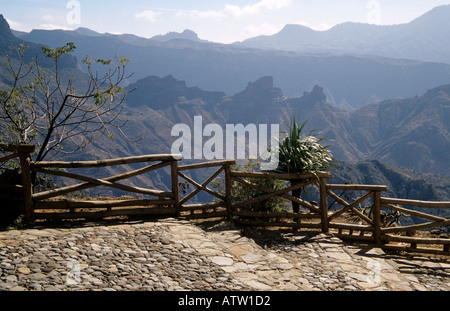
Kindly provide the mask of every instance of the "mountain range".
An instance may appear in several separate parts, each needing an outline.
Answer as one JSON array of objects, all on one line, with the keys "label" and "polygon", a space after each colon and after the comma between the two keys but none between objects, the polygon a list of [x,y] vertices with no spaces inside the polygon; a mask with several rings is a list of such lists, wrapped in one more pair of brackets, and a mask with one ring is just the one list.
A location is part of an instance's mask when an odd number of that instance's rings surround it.
[{"label": "mountain range", "polygon": [[443,5],[436,8],[406,24],[380,26],[376,25],[349,22],[337,25],[326,31],[316,31],[302,25],[286,25],[279,33],[269,36],[259,36],[238,43],[243,46],[261,49],[272,49],[314,53],[322,53],[339,55],[343,54],[374,55],[399,59],[419,59],[423,61],[450,63],[450,40],[450,5]]},{"label": "mountain range", "polygon": [[[300,97],[291,98],[284,95],[281,89],[274,86],[273,77],[264,77],[249,83],[244,90],[233,95],[217,92],[209,92],[190,87],[171,76],[160,78],[154,76],[138,81],[128,87],[135,90],[127,97],[128,106],[138,110],[150,109],[154,112],[143,115],[157,115],[167,118],[164,131],[168,134],[171,127],[177,123],[183,123],[193,126],[193,116],[203,116],[205,122],[216,123],[224,127],[228,124],[287,124],[294,114],[301,120],[309,120],[305,130],[320,129],[319,134],[329,140],[333,154],[337,159],[350,163],[371,159],[376,159],[427,173],[434,173],[450,177],[449,155],[450,137],[450,85],[436,87],[419,96],[406,99],[387,100],[377,104],[368,105],[350,112],[329,104],[322,87],[316,85],[311,92],[306,92]],[[174,140],[166,136],[167,148]],[[155,132],[156,136],[163,137],[161,133]],[[149,123],[145,128],[154,128]]]},{"label": "mountain range", "polygon": [[[80,28],[73,31],[57,30],[34,30],[29,33],[14,32],[21,40],[58,47],[72,41],[77,47],[75,55],[80,61],[88,54],[96,58],[111,59],[117,56],[131,57],[132,61],[128,67],[129,71],[135,73],[128,83],[132,83],[152,75],[162,77],[171,75],[192,85],[208,91],[222,91],[232,95],[239,92],[245,84],[264,76],[272,76],[278,85],[288,97],[296,97],[318,85],[323,87],[329,102],[334,105],[349,110],[392,98],[406,98],[421,94],[436,86],[450,83],[450,65],[436,61],[432,62],[416,57],[405,59],[394,58],[384,53],[375,53],[381,49],[375,48],[374,53],[360,53],[345,45],[338,54],[328,53],[317,53],[313,50],[297,51],[283,51],[281,43],[277,49],[264,49],[248,47],[249,43],[224,44],[214,43],[199,39],[196,34],[188,30],[182,33],[170,33],[148,39],[127,34],[123,35],[101,34],[85,28]],[[431,29],[435,27],[438,20],[426,18],[430,26],[410,27],[404,31],[410,39],[400,38],[383,43],[390,47],[396,45],[402,46],[411,41],[422,47],[421,41],[415,41],[419,30],[424,34],[420,37],[433,38]],[[370,43],[374,41],[365,29],[372,29],[371,25],[344,25],[336,29],[357,28],[361,38],[366,38]],[[288,30],[302,26],[287,26],[287,32],[281,32],[287,42],[296,42],[298,35]],[[356,41],[353,32],[342,31],[336,42]],[[448,41],[445,37],[436,40],[444,47],[444,52],[448,51],[444,43]],[[324,39],[324,45],[329,46],[326,40],[331,40],[336,36],[331,31],[328,39]],[[444,33],[447,28],[444,20],[438,29]],[[438,46],[427,46],[429,50],[437,50]],[[408,45],[406,50],[418,50]],[[363,46],[358,41],[355,46]],[[306,41],[300,37],[300,42]],[[441,12],[445,8],[438,8]]]}]

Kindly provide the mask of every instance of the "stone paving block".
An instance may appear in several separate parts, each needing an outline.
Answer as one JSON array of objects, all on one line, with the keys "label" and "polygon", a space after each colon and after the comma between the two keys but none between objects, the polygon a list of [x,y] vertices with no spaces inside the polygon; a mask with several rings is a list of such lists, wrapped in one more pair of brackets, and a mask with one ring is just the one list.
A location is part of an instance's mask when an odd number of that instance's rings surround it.
[{"label": "stone paving block", "polygon": [[220,256],[213,256],[215,257],[210,257],[210,260],[215,263],[219,265],[220,266],[229,266],[233,265],[234,262],[232,258]]}]

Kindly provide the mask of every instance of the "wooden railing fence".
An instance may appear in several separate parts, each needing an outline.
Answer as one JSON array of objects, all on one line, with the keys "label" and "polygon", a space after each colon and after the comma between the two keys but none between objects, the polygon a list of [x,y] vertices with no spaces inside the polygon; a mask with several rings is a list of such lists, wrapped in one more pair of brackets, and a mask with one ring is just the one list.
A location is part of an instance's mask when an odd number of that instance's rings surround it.
[{"label": "wooden railing fence", "polygon": [[[418,207],[432,209],[450,209],[450,202],[427,202],[415,200],[397,199],[381,197],[380,202],[382,207],[408,215],[412,215],[426,220],[420,224],[382,228],[381,230],[383,243],[386,243],[385,248],[419,252],[428,252],[441,253],[441,251],[433,251],[429,249],[419,248],[418,244],[427,245],[439,245],[443,247],[442,252],[449,254],[450,252],[450,238],[425,238],[408,236],[408,233],[420,230],[450,226],[450,219],[429,214],[402,207],[400,206]],[[387,244],[390,242],[402,243],[404,245],[397,245]],[[409,246],[405,246],[405,244],[409,244]]]},{"label": "wooden railing fence", "polygon": [[[280,174],[237,172],[231,170],[234,160],[216,161],[184,165],[178,165],[181,155],[151,155],[96,161],[62,162],[32,162],[30,154],[35,149],[31,146],[14,147],[0,144],[0,151],[12,153],[0,158],[0,163],[16,158],[20,158],[22,185],[4,185],[0,184],[0,188],[9,187],[17,194],[22,193],[25,218],[29,221],[40,219],[90,219],[121,216],[147,215],[182,216],[186,218],[225,218],[238,224],[248,226],[314,230],[335,233],[338,237],[375,243],[383,248],[450,255],[450,238],[427,238],[410,236],[412,231],[450,226],[450,219],[433,215],[400,206],[414,206],[423,208],[442,209],[450,209],[450,202],[427,202],[410,200],[385,198],[380,194],[387,191],[387,187],[378,185],[346,185],[330,184],[326,181],[332,177],[330,173],[322,172],[311,174]],[[169,190],[155,189],[126,185],[118,182],[163,168],[170,168],[170,183]],[[146,198],[116,198],[105,200],[70,199],[66,196],[71,193],[100,186],[132,193]],[[34,193],[31,180],[32,173],[51,175],[76,180],[76,184]],[[144,167],[105,178],[98,178],[67,171],[68,169],[95,168],[134,164],[145,163]],[[248,210],[249,206],[276,197],[280,197],[302,208],[298,211],[265,212]],[[387,211],[393,211],[426,219],[428,222],[405,226],[399,225],[389,226],[383,218]],[[233,182],[257,190],[264,194],[244,201],[238,201],[233,194]],[[302,198],[293,195],[293,191],[313,185],[317,190],[318,200],[309,202]],[[273,190],[251,181],[257,179],[277,179],[286,181],[287,186],[283,189]],[[225,189],[221,193],[209,185],[220,176],[224,181]],[[215,199],[207,203],[195,201],[203,191]],[[200,170],[207,170],[208,177],[203,181],[196,181],[193,176],[205,176],[205,174],[192,174]],[[183,181],[196,189],[189,192],[179,189]],[[347,191],[352,191],[359,194],[354,198],[345,197],[341,194]],[[417,245],[425,245],[424,249]]]},{"label": "wooden railing fence", "polygon": [[[35,212],[34,219],[59,219],[100,218],[126,215],[171,214],[175,215],[179,213],[178,202],[178,184],[173,172],[176,172],[177,161],[181,160],[181,155],[161,155],[150,155],[98,161],[63,162],[33,162],[30,167],[33,172],[73,179],[82,182],[77,184],[32,194]],[[146,196],[157,197],[150,199],[137,199],[92,201],[61,198],[61,196],[98,186],[102,186]],[[151,189],[134,186],[125,185],[117,182],[167,167],[171,166],[171,191],[156,189]],[[101,179],[68,172],[60,169],[98,168],[141,163],[152,163],[159,162],[132,171]],[[154,207],[150,209],[144,209],[140,207]],[[61,210],[69,210],[69,212],[61,212]]]}]

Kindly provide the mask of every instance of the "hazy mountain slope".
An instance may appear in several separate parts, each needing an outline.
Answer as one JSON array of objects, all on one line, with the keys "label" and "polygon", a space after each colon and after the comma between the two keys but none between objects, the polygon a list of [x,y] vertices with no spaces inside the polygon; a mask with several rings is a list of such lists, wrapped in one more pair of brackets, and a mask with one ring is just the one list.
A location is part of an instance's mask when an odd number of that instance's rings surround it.
[{"label": "hazy mountain slope", "polygon": [[348,183],[374,185],[387,185],[388,191],[382,196],[397,198],[407,198],[416,200],[445,201],[450,201],[450,179],[433,174],[427,174],[417,171],[374,160],[369,160],[351,164],[340,162],[336,169],[332,171],[332,183]]},{"label": "hazy mountain slope", "polygon": [[338,25],[326,31],[315,31],[300,25],[288,25],[278,33],[271,36],[261,36],[249,39],[239,43],[240,45],[255,48],[288,50],[315,53],[376,55],[393,58],[419,59],[423,61],[441,62],[450,63],[450,56],[448,52],[450,48],[450,5],[443,5],[432,10],[407,24],[385,26],[381,26],[357,23],[346,23]]},{"label": "hazy mountain slope", "polygon": [[450,176],[450,168],[448,164],[450,160],[450,86],[446,85],[432,89],[422,96],[410,99],[385,101],[377,105],[370,105],[353,112],[350,121],[353,141],[357,142],[358,149],[365,154],[367,158],[373,158],[422,171],[438,173],[442,175]]},{"label": "hazy mountain slope", "polygon": [[[351,112],[330,105],[322,87],[316,86],[309,92],[304,92],[303,97],[287,98],[280,88],[274,86],[273,77],[264,77],[248,84],[244,90],[231,96],[218,96],[208,103],[201,98],[203,93],[207,98],[210,93],[198,90],[189,99],[185,98],[159,101],[143,101],[139,99],[155,98],[151,90],[165,82],[165,89],[178,89],[178,93],[182,94],[194,89],[171,77],[142,79],[132,86],[137,88],[128,99],[128,105],[132,107],[143,105],[172,116],[175,123],[181,116],[192,125],[194,116],[205,116],[210,115],[212,120],[224,128],[226,124],[279,124],[282,130],[286,130],[284,123],[289,123],[294,113],[299,120],[309,120],[306,130],[319,129],[318,135],[327,137],[334,155],[337,159],[352,163],[368,159],[376,159],[425,172],[450,176],[449,162],[450,136],[450,86],[443,86],[432,89],[421,96],[402,100],[391,100],[367,106]],[[177,111],[177,115],[172,114]]]}]

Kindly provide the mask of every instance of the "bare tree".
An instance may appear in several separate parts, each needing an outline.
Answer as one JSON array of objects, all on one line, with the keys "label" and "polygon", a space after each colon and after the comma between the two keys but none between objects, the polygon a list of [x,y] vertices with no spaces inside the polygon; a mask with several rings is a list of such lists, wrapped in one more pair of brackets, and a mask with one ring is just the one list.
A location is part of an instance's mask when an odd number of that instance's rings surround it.
[{"label": "bare tree", "polygon": [[82,73],[76,69],[60,68],[61,59],[77,49],[73,43],[69,43],[64,46],[54,49],[47,47],[41,48],[45,57],[51,60],[52,68],[45,68],[39,64],[38,56],[30,63],[25,63],[23,44],[17,50],[17,57],[7,56],[3,67],[9,78],[9,83],[0,84],[0,141],[12,144],[31,143],[37,145],[37,152],[34,156],[36,161],[41,161],[47,158],[53,158],[62,153],[72,153],[84,148],[97,138],[103,135],[113,136],[117,131],[126,137],[122,130],[127,121],[119,122],[118,118],[123,109],[123,102],[127,93],[121,85],[128,77],[125,70],[129,59],[117,57],[114,61],[98,59],[92,60],[87,57],[82,61],[87,70]]}]

